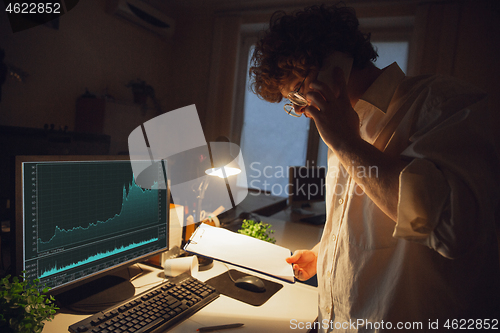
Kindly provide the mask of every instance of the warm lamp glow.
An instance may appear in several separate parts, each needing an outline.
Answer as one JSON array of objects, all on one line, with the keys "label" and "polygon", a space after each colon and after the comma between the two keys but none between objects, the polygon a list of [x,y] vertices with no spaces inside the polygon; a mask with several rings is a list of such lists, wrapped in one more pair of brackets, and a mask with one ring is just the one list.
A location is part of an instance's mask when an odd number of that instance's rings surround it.
[{"label": "warm lamp glow", "polygon": [[[227,177],[241,173],[241,170],[238,168],[223,166],[225,167],[213,168],[209,169],[205,171],[206,174],[212,176],[216,176],[220,178],[225,178],[224,175]],[[224,168],[224,173],[222,169],[222,168]]]}]

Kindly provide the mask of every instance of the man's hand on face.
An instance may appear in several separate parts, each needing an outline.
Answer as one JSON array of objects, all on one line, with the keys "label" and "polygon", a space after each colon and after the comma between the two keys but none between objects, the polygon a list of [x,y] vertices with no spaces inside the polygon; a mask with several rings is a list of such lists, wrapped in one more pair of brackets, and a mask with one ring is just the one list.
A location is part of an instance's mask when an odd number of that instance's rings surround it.
[{"label": "man's hand on face", "polygon": [[310,83],[311,90],[307,93],[306,97],[311,104],[305,108],[305,115],[313,119],[321,136],[327,145],[334,150],[347,140],[359,138],[359,117],[352,107],[347,94],[345,78],[342,69],[336,67],[332,72],[334,86],[330,87],[322,81],[315,80]]}]

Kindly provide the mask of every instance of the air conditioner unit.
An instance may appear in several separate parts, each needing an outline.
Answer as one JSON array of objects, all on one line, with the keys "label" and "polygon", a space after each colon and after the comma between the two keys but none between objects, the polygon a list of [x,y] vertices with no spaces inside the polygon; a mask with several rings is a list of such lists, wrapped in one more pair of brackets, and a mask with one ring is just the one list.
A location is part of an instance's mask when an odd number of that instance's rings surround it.
[{"label": "air conditioner unit", "polygon": [[141,0],[108,0],[107,7],[108,13],[119,16],[152,32],[164,38],[168,38],[172,36],[174,29],[175,21],[158,10]]}]

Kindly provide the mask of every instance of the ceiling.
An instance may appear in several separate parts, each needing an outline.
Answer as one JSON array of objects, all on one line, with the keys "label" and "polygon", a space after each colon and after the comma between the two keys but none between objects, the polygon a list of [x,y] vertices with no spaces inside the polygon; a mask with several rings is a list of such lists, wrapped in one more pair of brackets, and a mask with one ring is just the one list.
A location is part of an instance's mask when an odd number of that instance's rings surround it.
[{"label": "ceiling", "polygon": [[[259,11],[261,12],[282,9],[302,8],[312,4],[317,5],[323,3],[328,3],[332,4],[339,1],[317,0],[144,0],[161,8],[179,8],[195,10],[204,10],[216,12],[247,11]],[[377,5],[411,4],[422,2],[424,0],[344,0],[345,5],[357,7],[364,6],[362,7]],[[439,2],[447,0],[429,0],[426,2]]]}]

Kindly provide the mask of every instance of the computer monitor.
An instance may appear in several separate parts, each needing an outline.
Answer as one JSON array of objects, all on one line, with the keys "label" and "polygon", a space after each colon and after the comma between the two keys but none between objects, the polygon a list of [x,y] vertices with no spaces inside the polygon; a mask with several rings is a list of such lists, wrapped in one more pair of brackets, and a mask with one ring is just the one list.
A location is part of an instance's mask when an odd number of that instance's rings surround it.
[{"label": "computer monitor", "polygon": [[311,208],[317,202],[324,202],[326,193],[326,168],[319,166],[291,166],[289,169],[289,202],[292,212],[301,216],[300,221],[311,224],[320,225],[326,223],[326,216],[325,205],[321,206],[321,212],[317,207]]},{"label": "computer monitor", "polygon": [[[15,273],[24,272],[27,280],[40,279],[41,284],[51,288],[50,293],[55,295],[70,290],[69,295],[78,286],[165,251],[169,248],[168,237],[170,193],[167,186],[158,186],[166,190],[140,188],[135,182],[128,156],[16,156],[16,221],[15,226],[16,240]],[[87,293],[91,291],[94,287],[85,289]],[[158,163],[159,172],[164,172]]]},{"label": "computer monitor", "polygon": [[299,208],[304,204],[319,201],[324,201],[326,188],[325,186],[326,176],[326,168],[318,166],[291,166],[289,169],[289,204],[295,208]]}]

